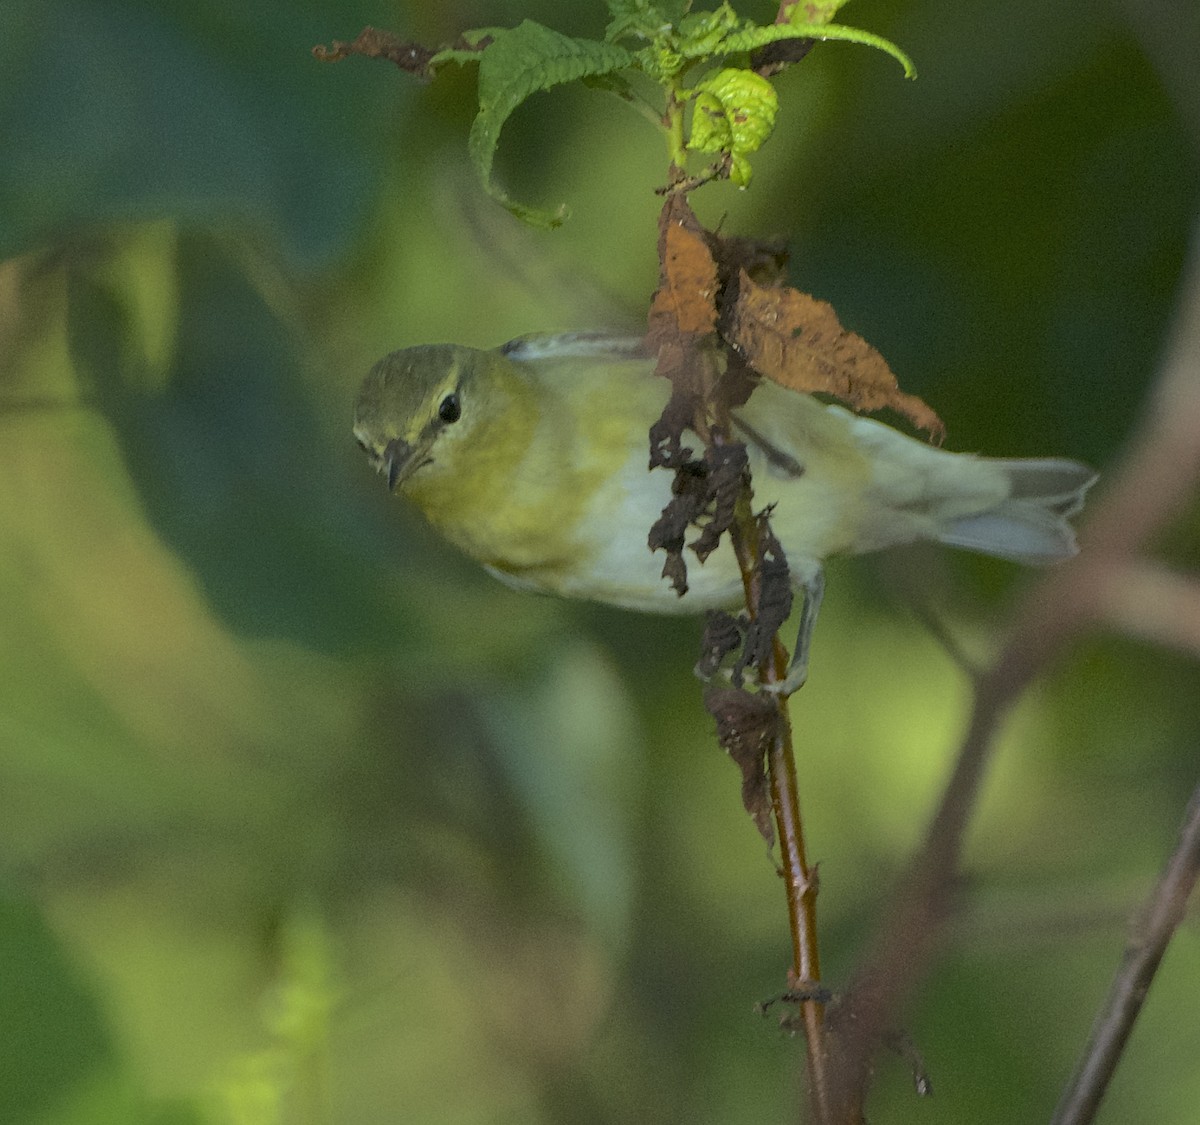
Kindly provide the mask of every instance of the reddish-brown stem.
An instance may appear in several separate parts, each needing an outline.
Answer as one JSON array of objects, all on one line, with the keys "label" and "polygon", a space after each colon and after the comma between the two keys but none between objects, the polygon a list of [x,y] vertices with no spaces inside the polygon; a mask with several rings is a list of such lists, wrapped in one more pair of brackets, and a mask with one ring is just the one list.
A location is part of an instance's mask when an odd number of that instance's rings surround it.
[{"label": "reddish-brown stem", "polygon": [[[806,853],[786,695],[773,695],[777,712],[775,735],[767,752],[767,768],[792,940],[792,966],[788,976],[789,992],[797,995],[805,1036],[810,1099],[815,1121],[822,1125],[831,1125],[834,1120],[829,1094],[828,1057],[825,1033],[825,1005],[818,996],[821,977],[816,913],[817,882]],[[758,604],[761,579],[756,536],[751,517],[734,523],[732,538],[742,576],[748,611],[752,617]],[[772,660],[759,672],[765,685],[780,683],[788,676],[789,654],[776,635],[772,643]]]},{"label": "reddish-brown stem", "polygon": [[[791,982],[794,988],[801,988],[821,981],[815,914],[816,887],[814,875],[807,862],[798,797],[798,786],[793,753],[790,723],[785,705],[780,707],[779,733],[768,753],[768,763],[772,792],[772,803],[780,834],[781,861],[786,877],[786,888],[793,933],[793,971],[797,979]],[[785,650],[776,642],[776,657]]]},{"label": "reddish-brown stem", "polygon": [[[785,698],[778,698],[779,720],[776,736],[768,752],[768,769],[773,809],[777,828],[793,946],[792,990],[801,993],[801,1014],[806,1034],[808,1071],[811,1097],[816,1119],[823,1124],[833,1121],[829,1099],[824,1005],[817,996],[803,994],[814,989],[821,979],[816,912],[817,880],[806,856],[790,725]],[[776,637],[774,644],[774,674],[769,678],[777,683],[787,676],[788,661],[786,651]]]}]

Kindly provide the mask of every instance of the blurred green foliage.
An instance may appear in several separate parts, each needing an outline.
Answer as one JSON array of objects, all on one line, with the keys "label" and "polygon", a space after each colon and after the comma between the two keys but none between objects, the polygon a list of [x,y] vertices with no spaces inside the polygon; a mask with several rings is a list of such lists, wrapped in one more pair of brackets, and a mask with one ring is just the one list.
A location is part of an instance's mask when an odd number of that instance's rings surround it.
[{"label": "blurred green foliage", "polygon": [[[377,3],[29,0],[1,6],[0,136],[0,685],[0,1118],[19,1124],[724,1121],[793,1119],[801,1078],[798,1045],[752,1015],[752,1002],[780,990],[788,956],[782,894],[690,679],[698,627],[515,595],[451,554],[379,486],[354,451],[347,424],[357,380],[388,349],[442,338],[489,346],[526,331],[637,325],[655,278],[654,223],[666,149],[645,122],[591,90],[538,95],[506,127],[496,171],[522,200],[571,203],[574,219],[558,233],[524,230],[478,194],[464,157],[474,93],[468,75],[421,87],[383,64],[317,65],[308,49],[373,23],[437,43],[468,27],[537,18],[568,34],[599,35],[606,13],[534,0]],[[695,198],[703,219],[732,231],[790,235],[795,283],[833,303],[947,419],[952,447],[1011,454],[1058,453],[1112,463],[1154,375],[1200,188],[1200,18],[1155,34],[1155,3],[1129,12],[1080,0],[1009,4],[862,0],[853,17],[914,54],[922,79],[905,84],[884,56],[830,43],[782,78],[779,130],[759,155],[753,193],[715,186]],[[1116,960],[1128,915],[1156,872],[1193,779],[1200,720],[1193,665],[1183,657],[1096,637],[1026,700],[1011,721],[972,841],[960,916],[907,1029],[924,1052],[937,1097],[918,1106],[902,1062],[882,1061],[872,1122],[1038,1121],[1048,1115]],[[963,676],[888,592],[912,560],[835,565],[809,683],[792,707],[830,979],[842,980],[937,794],[968,700]],[[1173,946],[1102,1119],[1191,1122],[1200,1092],[1191,1027],[1200,995],[1200,937],[1189,927]],[[1002,563],[938,556],[917,559],[926,595],[977,651],[987,651],[1004,594],[1028,579]],[[1200,522],[1192,512],[1169,549],[1194,561]]]}]

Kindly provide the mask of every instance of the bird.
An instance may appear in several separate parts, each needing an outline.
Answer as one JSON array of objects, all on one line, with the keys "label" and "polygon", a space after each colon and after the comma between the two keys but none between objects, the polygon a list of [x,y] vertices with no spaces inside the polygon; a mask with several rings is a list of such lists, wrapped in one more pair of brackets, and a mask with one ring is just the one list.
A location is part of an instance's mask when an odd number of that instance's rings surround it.
[{"label": "bird", "polygon": [[[702,565],[689,566],[686,593],[675,592],[647,545],[647,533],[672,497],[672,473],[649,467],[649,428],[660,416],[672,390],[641,339],[600,333],[527,335],[490,350],[451,344],[419,345],[395,351],[375,363],[360,387],[354,413],[354,437],[392,491],[405,496],[443,537],[511,587],[659,614],[696,614],[735,607],[745,598],[741,572],[727,536]],[[800,631],[787,678],[774,689],[793,692],[807,677],[809,643],[824,589],[824,560],[925,540],[1031,565],[1051,563],[1078,551],[1071,520],[1097,476],[1086,464],[1064,458],[1002,459],[945,450],[837,405],[764,379],[731,415],[733,436],[746,446],[756,509],[770,508],[771,526],[784,552],[792,585],[804,597]]]}]

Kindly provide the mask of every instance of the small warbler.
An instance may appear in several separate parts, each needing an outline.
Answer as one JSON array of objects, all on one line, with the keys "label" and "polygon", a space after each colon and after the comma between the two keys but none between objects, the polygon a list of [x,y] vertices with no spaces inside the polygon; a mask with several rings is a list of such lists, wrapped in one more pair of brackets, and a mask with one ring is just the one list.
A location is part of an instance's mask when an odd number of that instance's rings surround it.
[{"label": "small warbler", "polygon": [[[680,597],[661,575],[662,563],[647,548],[647,534],[671,497],[672,473],[648,470],[649,432],[672,391],[638,339],[594,335],[528,336],[489,351],[454,345],[417,346],[394,352],[377,363],[363,382],[356,405],[354,435],[392,490],[400,490],[446,538],[511,586],[657,613],[695,613],[739,604],[743,580],[727,540],[702,564],[688,567],[688,591]],[[1078,510],[1095,474],[1083,464],[1065,459],[1001,460],[945,451],[836,406],[765,380],[731,416],[736,434],[748,451],[756,509],[772,505],[771,526],[783,547],[793,585],[805,593],[800,636],[785,691],[804,681],[809,636],[823,588],[821,560],[925,539],[1026,563],[1043,563],[1073,555],[1077,548],[1067,518]]]}]

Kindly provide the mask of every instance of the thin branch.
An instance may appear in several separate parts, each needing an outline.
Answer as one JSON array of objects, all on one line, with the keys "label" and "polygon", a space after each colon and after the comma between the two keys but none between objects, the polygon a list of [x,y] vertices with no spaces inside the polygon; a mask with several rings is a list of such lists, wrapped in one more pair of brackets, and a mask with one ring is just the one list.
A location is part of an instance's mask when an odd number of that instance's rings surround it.
[{"label": "thin branch", "polygon": [[[807,860],[787,699],[783,694],[768,693],[777,710],[776,733],[767,752],[767,768],[792,940],[792,965],[788,980],[788,993],[799,1005],[805,1036],[810,1103],[816,1123],[832,1125],[837,1121],[830,1098],[829,1057],[826,1035],[825,1005],[822,998],[816,903],[818,886],[816,873]],[[761,570],[752,529],[735,523],[732,540],[744,583],[747,611],[753,615],[760,602]],[[777,635],[772,640],[772,657],[760,671],[764,685],[782,683],[788,675],[789,655]]]},{"label": "thin branch", "polygon": [[815,875],[806,862],[798,801],[797,781],[792,751],[790,726],[786,726],[769,751],[768,762],[772,799],[779,836],[793,949],[793,965],[789,975],[789,991],[786,998],[799,1004],[805,1039],[810,1100],[815,1120],[823,1125],[836,1121],[829,1096],[828,1053],[826,1041],[824,992],[819,985],[820,978],[815,911],[816,886]]},{"label": "thin branch", "polygon": [[1052,1125],[1086,1125],[1094,1119],[1171,938],[1184,918],[1187,903],[1200,873],[1200,786],[1189,801],[1179,839],[1158,883],[1135,926],[1104,1006],[1099,1013],[1077,1069],[1067,1087],[1052,1120]]},{"label": "thin branch", "polygon": [[[821,976],[816,911],[817,877],[806,856],[790,723],[785,698],[776,697],[781,714],[778,732],[768,752],[768,773],[779,841],[793,949],[793,964],[789,982],[790,990],[798,995],[805,1032],[807,1065],[811,1100],[816,1121],[824,1125],[834,1123],[828,1074],[828,1052],[825,1040],[825,1005],[821,1002],[819,986]],[[766,682],[779,682],[787,676],[787,654],[776,637],[774,644],[774,669]]]},{"label": "thin branch", "polygon": [[965,832],[975,808],[1000,725],[1013,702],[1038,674],[1045,670],[1073,639],[1103,617],[1106,575],[1137,557],[1181,510],[1200,480],[1200,229],[1194,237],[1172,341],[1143,422],[1105,496],[1093,505],[1081,534],[1081,555],[1045,575],[1017,609],[1007,642],[992,666],[978,679],[971,716],[952,772],[923,843],[901,883],[836,1016],[832,1099],[846,1121],[857,1121],[867,1094],[874,1054],[928,964],[938,941],[949,906]]},{"label": "thin branch", "polygon": [[1154,561],[1141,559],[1113,569],[1107,576],[1103,576],[1100,594],[1105,622],[1114,629],[1135,637],[1200,657],[1200,581],[1196,577],[1177,573]]}]

